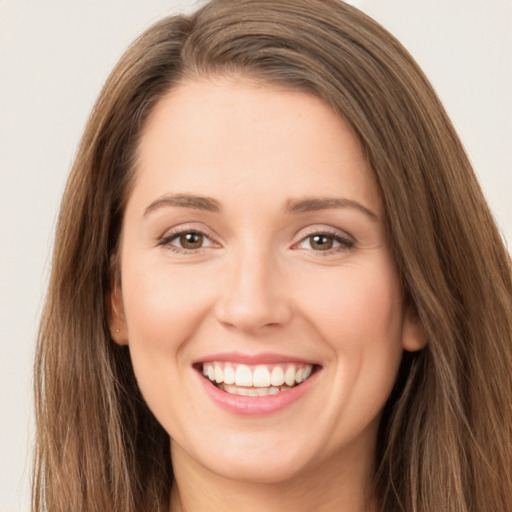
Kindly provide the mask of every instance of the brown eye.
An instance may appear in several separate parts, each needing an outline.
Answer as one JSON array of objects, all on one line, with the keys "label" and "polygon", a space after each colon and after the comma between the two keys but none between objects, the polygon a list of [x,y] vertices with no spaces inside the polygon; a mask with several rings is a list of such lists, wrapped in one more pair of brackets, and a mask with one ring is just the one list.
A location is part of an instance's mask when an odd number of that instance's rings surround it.
[{"label": "brown eye", "polygon": [[181,248],[190,250],[195,249],[201,248],[203,246],[204,238],[202,234],[194,232],[185,233],[181,234],[178,238],[178,242]]},{"label": "brown eye", "polygon": [[318,235],[313,235],[309,237],[309,241],[310,245],[313,250],[324,251],[328,250],[332,248],[334,244],[334,240],[332,236],[323,234],[316,234]]},{"label": "brown eye", "polygon": [[189,253],[196,252],[203,249],[215,246],[211,238],[207,235],[200,231],[190,231],[185,230],[176,232],[164,235],[160,240],[158,244],[160,246],[166,247],[174,252]]},{"label": "brown eye", "polygon": [[355,242],[351,239],[340,234],[331,234],[328,232],[318,232],[309,235],[302,239],[296,246],[295,248],[311,250],[315,252],[323,252],[327,254],[332,254],[345,249],[351,249],[354,245]]}]

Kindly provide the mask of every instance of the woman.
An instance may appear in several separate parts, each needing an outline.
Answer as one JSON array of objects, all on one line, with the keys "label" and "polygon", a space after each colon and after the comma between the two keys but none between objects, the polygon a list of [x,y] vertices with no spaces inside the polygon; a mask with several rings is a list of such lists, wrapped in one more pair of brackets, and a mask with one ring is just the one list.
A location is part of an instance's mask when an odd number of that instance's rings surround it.
[{"label": "woman", "polygon": [[244,510],[461,511],[505,510],[512,499],[511,267],[509,259],[461,145],[441,105],[421,71],[395,39],[359,11],[335,0],[213,1],[189,17],[169,17],[151,28],[132,45],[110,76],[92,113],[64,196],[57,233],[52,276],[40,333],[36,372],[38,434],[34,488],[34,510]]}]

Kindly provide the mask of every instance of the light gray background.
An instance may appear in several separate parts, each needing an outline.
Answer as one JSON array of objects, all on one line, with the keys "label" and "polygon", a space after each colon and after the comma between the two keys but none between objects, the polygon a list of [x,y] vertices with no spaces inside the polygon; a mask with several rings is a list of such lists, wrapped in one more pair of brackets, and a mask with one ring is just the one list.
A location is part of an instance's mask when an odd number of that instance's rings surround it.
[{"label": "light gray background", "polygon": [[[190,10],[200,2],[171,0],[0,0],[0,335],[0,512],[29,510],[29,487],[33,425],[32,413],[31,370],[35,336],[50,263],[50,253],[59,202],[80,136],[92,105],[108,73],[132,39],[150,24],[166,14],[184,9]],[[453,120],[474,164],[487,197],[506,238],[512,243],[511,169],[512,157],[512,0],[355,0],[351,2],[377,19],[405,44],[429,76]]]}]

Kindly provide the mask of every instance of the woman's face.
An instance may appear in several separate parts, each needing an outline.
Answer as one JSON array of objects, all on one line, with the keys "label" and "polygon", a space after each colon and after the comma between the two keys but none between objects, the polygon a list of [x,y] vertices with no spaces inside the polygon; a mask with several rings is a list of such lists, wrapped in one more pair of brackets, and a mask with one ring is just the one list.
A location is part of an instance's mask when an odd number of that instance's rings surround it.
[{"label": "woman's face", "polygon": [[120,248],[121,282],[113,294],[112,336],[119,344],[128,343],[137,380],[150,409],[172,438],[173,462],[188,461],[207,471],[230,478],[270,482],[283,480],[342,462],[358,466],[372,461],[380,412],[392,388],[404,348],[414,350],[421,346],[412,315],[406,308],[386,233],[383,207],[374,178],[350,129],[322,101],[308,94],[234,79],[188,82],[172,90],[159,102],[144,129],[139,150],[135,184],[126,208]]}]

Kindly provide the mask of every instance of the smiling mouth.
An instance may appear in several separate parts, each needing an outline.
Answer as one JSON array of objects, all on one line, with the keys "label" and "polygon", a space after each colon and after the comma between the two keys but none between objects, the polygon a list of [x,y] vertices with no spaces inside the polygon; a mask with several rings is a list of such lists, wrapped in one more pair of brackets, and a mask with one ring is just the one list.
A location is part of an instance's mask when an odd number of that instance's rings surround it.
[{"label": "smiling mouth", "polygon": [[202,363],[198,367],[202,374],[219,389],[230,394],[245,396],[263,396],[274,395],[291,390],[307,380],[317,370],[316,365],[289,363],[268,365],[264,364],[252,366],[227,362],[215,361]]}]

